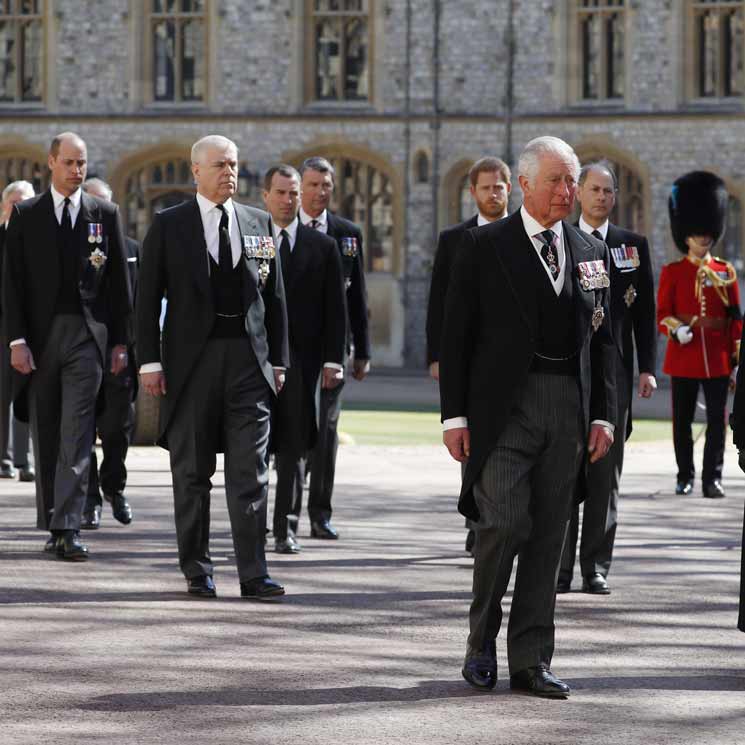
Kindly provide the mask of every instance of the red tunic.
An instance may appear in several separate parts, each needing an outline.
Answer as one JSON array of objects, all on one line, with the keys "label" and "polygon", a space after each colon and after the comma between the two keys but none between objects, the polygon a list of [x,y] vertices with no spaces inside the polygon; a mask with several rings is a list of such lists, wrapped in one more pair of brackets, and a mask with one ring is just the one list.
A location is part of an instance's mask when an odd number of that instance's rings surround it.
[{"label": "red tunic", "polygon": [[[739,291],[734,268],[730,263],[715,257],[699,261],[687,256],[663,267],[660,277],[657,306],[657,319],[659,332],[669,337],[662,371],[671,376],[703,379],[728,376],[737,363],[742,326],[739,301]],[[690,343],[682,345],[669,335],[683,324],[691,326],[693,337]]]}]

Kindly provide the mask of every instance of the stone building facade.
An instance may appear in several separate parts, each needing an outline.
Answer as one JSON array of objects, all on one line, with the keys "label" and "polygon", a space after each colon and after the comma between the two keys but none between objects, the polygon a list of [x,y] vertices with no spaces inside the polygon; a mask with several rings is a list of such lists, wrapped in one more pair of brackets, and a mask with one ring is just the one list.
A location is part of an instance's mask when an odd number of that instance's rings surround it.
[{"label": "stone building facade", "polygon": [[463,180],[473,160],[489,153],[513,162],[523,145],[538,134],[554,134],[572,143],[583,161],[606,156],[620,167],[619,221],[649,234],[657,268],[676,255],[669,234],[666,204],[671,182],[684,171],[703,167],[722,175],[732,194],[730,224],[723,252],[743,269],[745,174],[745,2],[697,0],[281,0],[1,0],[0,5],[0,180],[28,177],[45,186],[45,151],[54,133],[72,128],[88,141],[90,171],[110,181],[131,233],[142,239],[154,210],[179,200],[192,189],[188,167],[190,143],[206,133],[222,133],[240,147],[242,199],[260,204],[260,175],[277,160],[298,164],[310,154],[326,155],[338,166],[337,209],[364,226],[375,365],[418,367],[424,365],[424,324],[432,256],[438,230],[469,215]]}]

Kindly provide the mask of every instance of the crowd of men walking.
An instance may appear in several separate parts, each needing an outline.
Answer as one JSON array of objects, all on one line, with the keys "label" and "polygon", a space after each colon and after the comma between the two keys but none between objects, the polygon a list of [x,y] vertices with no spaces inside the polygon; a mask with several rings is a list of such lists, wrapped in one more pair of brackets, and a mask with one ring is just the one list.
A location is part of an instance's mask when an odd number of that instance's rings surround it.
[{"label": "crowd of men walking", "polygon": [[[360,381],[370,370],[370,345],[361,230],[328,210],[336,177],[332,165],[320,156],[307,159],[299,170],[281,163],[265,172],[263,195],[266,211],[236,203],[238,148],[225,137],[210,134],[193,144],[191,157],[196,196],[155,214],[142,246],[124,235],[120,214],[107,183],[87,176],[87,147],[76,133],[55,136],[49,149],[50,189],[35,197],[28,182],[13,182],[3,192],[2,320],[0,477],[36,481],[37,527],[50,534],[43,550],[63,560],[84,561],[90,557],[79,531],[99,529],[104,499],[118,522],[129,525],[134,513],[125,495],[126,465],[138,385],[161,401],[158,443],[169,450],[179,562],[189,594],[210,599],[217,594],[209,545],[211,483],[218,453],[224,453],[225,488],[241,596],[267,600],[285,592],[269,574],[266,557],[269,454],[274,454],[277,476],[272,527],[275,552],[296,555],[306,472],[310,471],[308,510],[311,538],[338,539],[331,518],[341,396],[347,368]],[[656,390],[656,333],[668,337],[664,371],[672,378],[677,494],[691,494],[695,476],[691,427],[699,386],[706,399],[707,429],[702,476],[702,496],[721,499],[727,390],[734,386],[742,326],[735,269],[711,253],[725,231],[727,192],[721,179],[707,172],[688,173],[674,183],[669,202],[672,233],[682,258],[663,267],[655,304],[654,273],[647,239],[609,221],[619,187],[612,166],[605,160],[581,166],[571,146],[554,136],[528,142],[517,163],[523,206],[508,215],[512,178],[509,166],[494,156],[480,159],[469,172],[478,215],[441,233],[435,256],[427,320],[428,361],[432,377],[439,381],[444,443],[464,474],[459,504],[469,529],[465,548],[474,556],[473,597],[463,676],[475,689],[490,690],[498,678],[495,640],[502,622],[501,602],[518,558],[507,641],[511,688],[539,696],[566,698],[571,689],[551,671],[556,595],[571,590],[577,543],[583,592],[608,595],[625,440],[631,434],[635,361],[639,372],[637,394],[648,398]],[[745,471],[745,393],[735,397],[732,425]],[[27,420],[30,424],[37,469],[29,458]],[[577,197],[581,212],[576,224],[567,220]],[[98,467],[94,444],[99,435],[104,459]],[[584,502],[580,536],[579,503]]]}]

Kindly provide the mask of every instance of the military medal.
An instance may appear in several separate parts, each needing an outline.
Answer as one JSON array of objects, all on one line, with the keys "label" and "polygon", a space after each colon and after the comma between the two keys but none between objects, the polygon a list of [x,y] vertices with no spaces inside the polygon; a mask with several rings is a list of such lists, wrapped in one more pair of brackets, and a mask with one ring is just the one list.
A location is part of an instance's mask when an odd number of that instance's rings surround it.
[{"label": "military medal", "polygon": [[274,259],[276,254],[273,238],[271,236],[243,235],[244,251],[246,258],[256,260],[258,264],[257,269],[261,287],[263,288],[269,276],[271,267],[270,261]]},{"label": "military medal", "polygon": [[638,294],[632,283],[627,288],[624,294],[624,301],[626,305],[629,309],[635,301]]},{"label": "military medal", "polygon": [[585,262],[580,262],[577,266],[580,284],[584,291],[589,291],[599,289],[604,289],[610,287],[610,281],[602,259]]},{"label": "military medal", "polygon": [[97,247],[92,251],[89,257],[89,260],[92,266],[97,270],[99,270],[103,267],[107,260],[107,255]]},{"label": "military medal", "polygon": [[92,244],[101,244],[103,241],[103,225],[100,223],[88,223],[88,242]]},{"label": "military medal", "polygon": [[594,332],[598,330],[602,324],[605,316],[602,306],[596,306],[593,311],[591,322],[592,327]]},{"label": "military medal", "polygon": [[615,265],[620,271],[631,271],[636,269],[640,266],[640,262],[638,250],[636,246],[627,246],[623,244],[619,247],[610,247],[610,253]]},{"label": "military medal", "polygon": [[354,237],[341,237],[341,246],[342,254],[346,257],[355,258],[358,254],[357,239]]}]

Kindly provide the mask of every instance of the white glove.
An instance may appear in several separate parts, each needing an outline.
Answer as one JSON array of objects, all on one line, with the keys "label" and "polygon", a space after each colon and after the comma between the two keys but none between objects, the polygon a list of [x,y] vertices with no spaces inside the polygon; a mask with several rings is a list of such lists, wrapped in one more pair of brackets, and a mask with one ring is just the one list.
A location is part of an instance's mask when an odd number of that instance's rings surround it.
[{"label": "white glove", "polygon": [[682,345],[685,345],[691,342],[693,338],[693,334],[689,325],[682,325],[676,329],[673,333],[675,340]]}]

